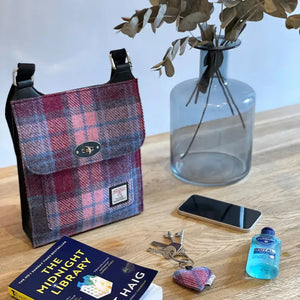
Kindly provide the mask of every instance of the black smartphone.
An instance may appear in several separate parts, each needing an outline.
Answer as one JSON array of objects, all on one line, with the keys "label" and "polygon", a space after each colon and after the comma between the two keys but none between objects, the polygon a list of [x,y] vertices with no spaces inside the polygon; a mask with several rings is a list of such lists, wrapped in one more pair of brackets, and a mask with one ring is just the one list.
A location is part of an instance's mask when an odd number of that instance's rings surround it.
[{"label": "black smartphone", "polygon": [[247,232],[251,230],[262,216],[261,212],[256,210],[213,199],[198,195],[193,195],[178,207],[178,213],[187,216],[204,220],[236,229]]}]

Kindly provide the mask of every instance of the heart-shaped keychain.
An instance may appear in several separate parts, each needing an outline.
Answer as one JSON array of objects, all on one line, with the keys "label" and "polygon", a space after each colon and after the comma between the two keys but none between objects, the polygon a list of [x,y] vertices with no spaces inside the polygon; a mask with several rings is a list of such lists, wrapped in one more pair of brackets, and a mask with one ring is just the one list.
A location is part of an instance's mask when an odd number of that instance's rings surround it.
[{"label": "heart-shaped keychain", "polygon": [[174,272],[173,277],[174,282],[182,286],[201,292],[207,285],[211,285],[213,280],[214,280],[214,276],[209,268],[203,267],[194,267],[190,266],[183,269],[180,269]]},{"label": "heart-shaped keychain", "polygon": [[211,269],[204,267],[194,267],[194,262],[186,253],[185,248],[184,250],[183,245],[184,229],[180,232],[175,234],[175,237],[180,237],[179,243],[175,242],[173,236],[170,231],[164,236],[169,239],[171,243],[167,244],[155,241],[151,243],[154,247],[155,246],[159,248],[148,248],[148,252],[156,253],[162,254],[165,259],[171,259],[179,264],[180,269],[175,271],[173,275],[173,281],[180,285],[194,290],[200,292],[207,286],[211,286],[213,282],[216,277],[212,273]]}]

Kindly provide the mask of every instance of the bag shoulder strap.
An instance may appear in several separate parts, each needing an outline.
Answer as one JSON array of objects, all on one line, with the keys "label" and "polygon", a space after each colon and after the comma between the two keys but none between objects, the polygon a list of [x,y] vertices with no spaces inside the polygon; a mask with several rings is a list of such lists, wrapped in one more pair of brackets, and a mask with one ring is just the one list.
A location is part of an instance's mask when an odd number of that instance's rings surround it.
[{"label": "bag shoulder strap", "polygon": [[11,105],[11,100],[17,100],[34,97],[41,95],[43,94],[39,92],[33,87],[33,77],[35,70],[35,65],[26,63],[19,63],[18,68],[14,71],[13,76],[13,83],[9,92],[6,103],[5,111],[5,115],[13,143],[17,161],[18,174],[19,182],[19,189],[21,202],[22,222],[24,231],[26,232],[30,239],[32,239],[32,233],[30,216],[25,185],[24,171],[22,167],[22,163],[19,144],[19,140],[15,123],[13,117]]},{"label": "bag shoulder strap", "polygon": [[122,49],[121,49],[110,51],[110,57],[112,68],[111,73],[111,77],[109,81],[109,83],[114,83],[133,79],[135,78],[132,73],[131,70],[132,65],[129,57],[128,54],[124,48]]},{"label": "bag shoulder strap", "polygon": [[[15,143],[16,139],[10,102],[13,100],[25,99],[39,96],[43,94],[35,89],[33,83],[33,77],[35,70],[35,64],[29,63],[19,63],[17,68],[14,73],[13,83],[8,95],[5,111],[5,115],[12,138]],[[131,71],[131,62],[129,57],[125,49],[121,49],[110,51],[110,58],[112,66],[110,79],[108,83],[114,83],[134,79],[134,77]]]},{"label": "bag shoulder strap", "polygon": [[23,99],[30,98],[42,95],[42,94],[34,88],[33,83],[33,77],[35,70],[35,65],[27,63],[19,63],[17,69],[14,70],[13,75],[13,83],[9,92],[6,103],[5,111],[5,115],[12,138],[15,145],[16,139],[16,132],[14,126],[13,117],[11,107],[11,100],[18,100]]}]

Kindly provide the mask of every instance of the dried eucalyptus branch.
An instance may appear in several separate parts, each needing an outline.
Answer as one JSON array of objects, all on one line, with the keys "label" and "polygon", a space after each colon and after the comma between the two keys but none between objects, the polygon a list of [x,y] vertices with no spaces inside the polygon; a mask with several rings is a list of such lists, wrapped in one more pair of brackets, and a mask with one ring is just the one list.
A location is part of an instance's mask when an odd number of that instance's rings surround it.
[{"label": "dried eucalyptus branch", "polygon": [[[193,99],[196,104],[200,93],[207,94],[206,101],[200,120],[190,143],[181,158],[183,159],[189,151],[200,128],[208,106],[213,81],[215,75],[218,80],[232,114],[234,115],[234,107],[238,114],[242,124],[243,128],[245,128],[243,117],[220,71],[223,59],[222,47],[229,45],[236,41],[245,28],[248,22],[257,22],[263,19],[265,14],[278,18],[286,19],[285,24],[288,29],[296,29],[300,28],[300,14],[291,15],[298,5],[298,0],[219,0],[213,3],[208,0],[150,0],[151,7],[138,10],[129,18],[123,18],[123,22],[114,28],[118,30],[132,38],[144,28],[149,23],[154,33],[164,23],[170,24],[175,23],[177,32],[187,32],[191,35],[173,41],[171,46],[167,50],[161,62],[151,68],[161,75],[163,68],[167,76],[172,77],[175,72],[173,61],[178,53],[183,56],[188,44],[193,48],[200,48],[206,45],[207,53],[204,62],[206,68],[196,85],[191,95],[186,104],[187,107]],[[210,20],[213,13],[215,4],[221,4],[221,12],[219,13],[220,27],[217,35],[217,25],[208,25],[208,21]],[[192,32],[199,27],[201,36],[197,39]],[[221,33],[223,29],[225,33],[221,41]],[[213,49],[218,51],[209,51],[209,49]]]},{"label": "dried eucalyptus branch", "polygon": [[[202,112],[201,117],[193,136],[185,152],[180,158],[184,159],[187,154],[192,146],[201,126],[206,112],[210,96],[212,84],[214,79],[214,75],[216,75],[224,94],[232,115],[235,115],[232,105],[234,106],[238,114],[244,129],[246,128],[244,120],[242,115],[238,107],[235,102],[231,93],[227,85],[223,76],[220,71],[220,64],[222,64],[223,58],[223,54],[221,50],[220,51],[212,52],[213,53],[208,52],[207,57],[209,57],[207,61],[207,67],[205,71],[210,70],[208,71],[212,73],[208,77],[208,91],[205,106]],[[195,96],[195,104],[197,104],[200,92],[203,92],[203,84],[201,81],[202,77],[196,85],[188,101],[185,106],[188,106],[191,101]],[[209,59],[213,59],[209,62],[208,61]],[[215,54],[212,56],[211,54]]]},{"label": "dried eucalyptus branch", "polygon": [[[204,109],[203,110],[200,120],[195,131],[191,141],[188,146],[185,152],[182,154],[180,158],[183,159],[188,153],[197,135],[200,128],[208,106],[211,90],[213,79],[211,79],[209,83],[208,90],[208,92]],[[198,90],[199,92],[199,89]]]},{"label": "dried eucalyptus branch", "polygon": [[[154,33],[164,23],[175,23],[177,32],[191,32],[198,27],[201,31],[201,25],[206,23],[210,20],[213,13],[215,5],[220,4],[221,10],[219,17],[221,24],[220,23],[219,33],[225,29],[225,39],[223,42],[223,46],[231,42],[236,41],[246,26],[248,22],[256,22],[262,20],[265,14],[278,18],[282,18],[286,19],[285,26],[289,29],[296,29],[300,28],[300,14],[289,15],[296,9],[299,0],[218,0],[215,4],[207,0],[150,0],[151,7],[138,10],[129,18],[123,18],[123,22],[114,28],[118,30],[132,38],[144,28],[149,23]],[[207,44],[211,41],[204,38],[195,42],[195,37],[185,37],[174,41],[172,45],[172,49],[168,49],[161,63],[158,64],[152,68],[161,74],[164,67],[167,76],[173,76],[175,69],[172,62],[175,57],[170,51],[174,51],[174,43],[180,41],[180,48],[183,49],[188,42],[191,47],[198,47],[198,43]],[[219,47],[219,40],[217,37],[214,41],[214,47]],[[216,25],[209,25],[216,28]],[[183,44],[183,39],[186,44]]]},{"label": "dried eucalyptus branch", "polygon": [[188,101],[185,106],[187,107],[189,105],[193,98],[197,90],[199,90],[198,82],[195,86],[195,87]]},{"label": "dried eucalyptus branch", "polygon": [[232,114],[233,115],[235,115],[230,99],[226,92],[226,85],[224,81],[224,79],[222,79],[221,74],[220,72],[217,72],[217,77],[220,85],[223,91],[223,93],[225,97]]},{"label": "dried eucalyptus branch", "polygon": [[221,79],[222,83],[222,84],[225,88],[225,89],[228,94],[229,98],[236,109],[240,118],[243,128],[245,128],[246,127],[241,113],[238,107],[235,102],[233,97],[227,85],[226,84],[226,83],[223,76],[222,76],[220,71],[218,69],[217,74],[220,79]]},{"label": "dried eucalyptus branch", "polygon": [[178,39],[172,42],[172,47],[169,48],[165,54],[162,61],[151,68],[155,70],[155,71],[159,71],[160,76],[162,72],[161,69],[164,68],[165,72],[168,77],[172,77],[174,74],[175,70],[172,62],[176,56],[179,50],[179,55],[183,55],[185,51],[190,38],[188,37],[183,37],[185,38]]}]

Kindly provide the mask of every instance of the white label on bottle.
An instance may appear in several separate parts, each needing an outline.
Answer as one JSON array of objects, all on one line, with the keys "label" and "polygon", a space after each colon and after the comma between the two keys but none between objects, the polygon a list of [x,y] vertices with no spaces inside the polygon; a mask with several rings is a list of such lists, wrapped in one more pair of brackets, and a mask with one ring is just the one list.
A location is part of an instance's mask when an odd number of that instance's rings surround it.
[{"label": "white label on bottle", "polygon": [[261,244],[266,245],[270,245],[274,243],[275,242],[274,238],[270,237],[262,237],[260,236],[256,238],[257,242],[259,242]]},{"label": "white label on bottle", "polygon": [[271,259],[275,259],[276,252],[274,251],[276,250],[265,248],[255,248],[254,250],[254,254],[263,254],[268,255]]}]

